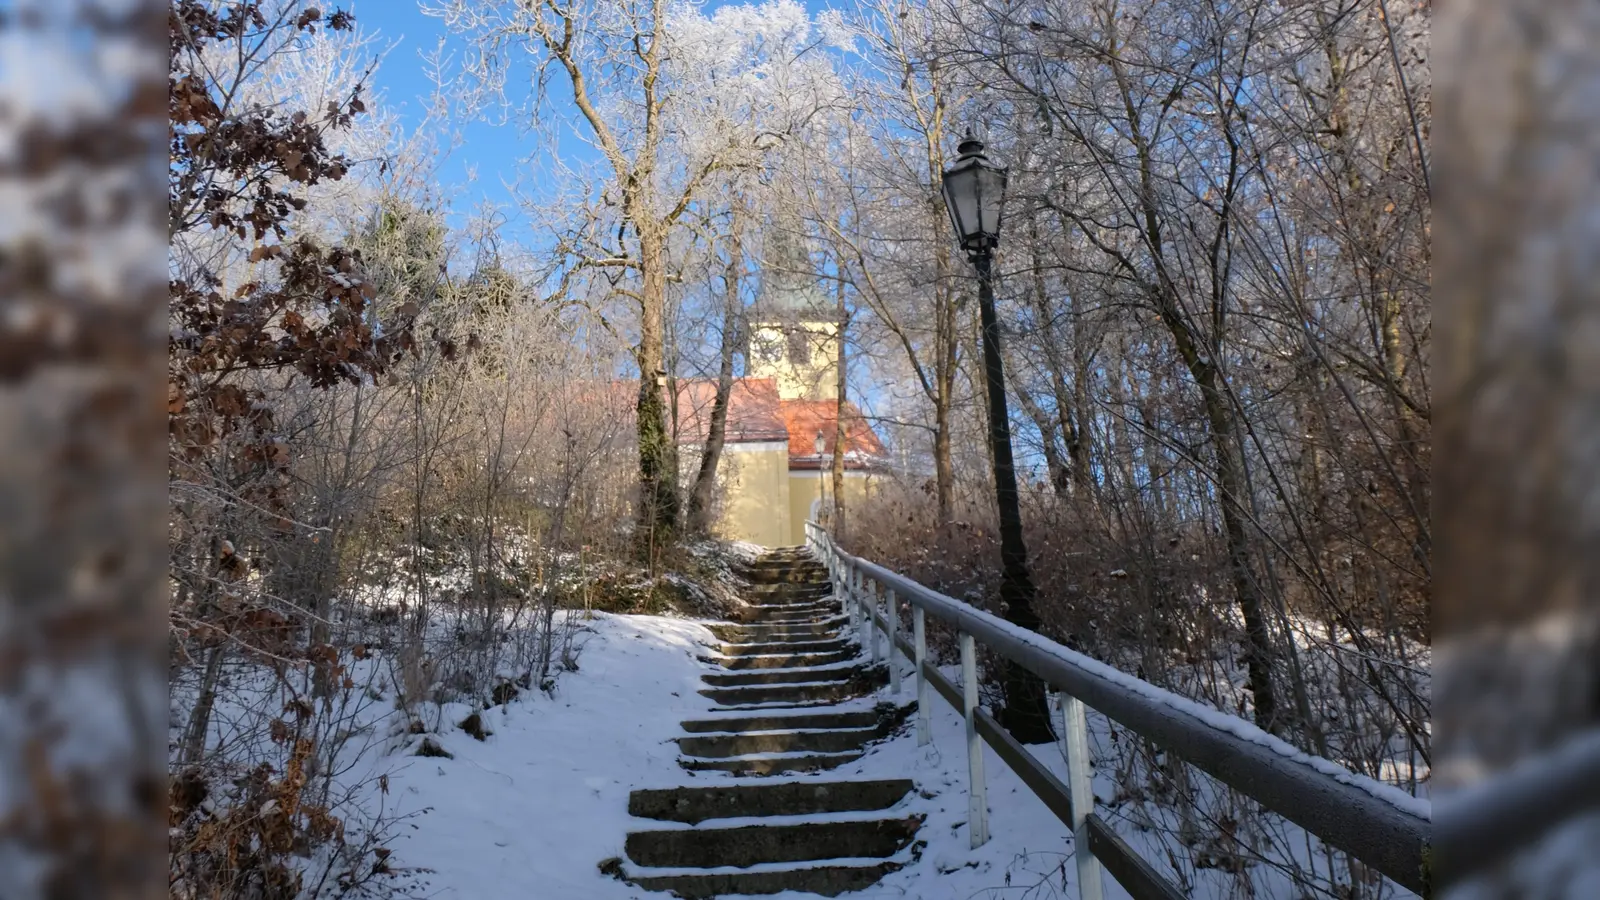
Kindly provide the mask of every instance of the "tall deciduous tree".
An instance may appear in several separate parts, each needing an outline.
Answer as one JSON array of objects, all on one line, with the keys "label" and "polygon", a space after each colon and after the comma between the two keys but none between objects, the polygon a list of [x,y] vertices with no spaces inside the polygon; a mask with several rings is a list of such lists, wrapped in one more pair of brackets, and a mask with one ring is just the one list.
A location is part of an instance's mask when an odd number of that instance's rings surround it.
[{"label": "tall deciduous tree", "polygon": [[[812,26],[804,10],[792,1],[767,3],[756,16],[731,8],[706,16],[690,6],[662,0],[479,3],[474,0],[448,0],[430,10],[477,39],[479,80],[498,89],[520,53],[532,61],[534,92],[542,102],[551,83],[559,83],[602,162],[600,199],[577,234],[566,242],[575,269],[618,275],[607,280],[607,291],[631,301],[638,316],[633,358],[640,376],[636,406],[639,464],[638,549],[651,558],[677,536],[681,506],[674,437],[668,424],[668,283],[674,278],[673,237],[685,228],[692,210],[706,205],[719,172],[753,169],[819,106],[835,99],[826,64],[799,54]],[[539,102],[535,115],[549,119],[556,105]]]}]

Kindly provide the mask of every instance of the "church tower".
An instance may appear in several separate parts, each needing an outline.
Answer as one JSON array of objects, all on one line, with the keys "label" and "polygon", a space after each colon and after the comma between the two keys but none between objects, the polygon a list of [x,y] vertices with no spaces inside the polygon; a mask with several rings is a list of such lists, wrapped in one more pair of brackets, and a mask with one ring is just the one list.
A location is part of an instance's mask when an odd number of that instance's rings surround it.
[{"label": "church tower", "polygon": [[834,305],[829,302],[817,284],[798,219],[786,216],[767,231],[759,296],[749,311],[749,340],[746,369],[748,377],[774,380],[781,400],[836,400],[837,392],[838,321]]}]

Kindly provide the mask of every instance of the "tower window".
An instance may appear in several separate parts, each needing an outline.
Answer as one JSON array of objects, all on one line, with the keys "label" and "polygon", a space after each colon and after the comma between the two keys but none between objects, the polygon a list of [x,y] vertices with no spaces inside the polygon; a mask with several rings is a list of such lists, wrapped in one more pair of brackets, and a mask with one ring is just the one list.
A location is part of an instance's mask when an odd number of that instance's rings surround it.
[{"label": "tower window", "polygon": [[772,365],[780,361],[783,351],[782,345],[773,333],[763,330],[758,333],[752,342],[751,353],[754,362],[765,365]]},{"label": "tower window", "polygon": [[795,328],[787,333],[788,345],[788,359],[791,364],[797,366],[805,366],[811,363],[811,347],[808,332],[803,328]]}]

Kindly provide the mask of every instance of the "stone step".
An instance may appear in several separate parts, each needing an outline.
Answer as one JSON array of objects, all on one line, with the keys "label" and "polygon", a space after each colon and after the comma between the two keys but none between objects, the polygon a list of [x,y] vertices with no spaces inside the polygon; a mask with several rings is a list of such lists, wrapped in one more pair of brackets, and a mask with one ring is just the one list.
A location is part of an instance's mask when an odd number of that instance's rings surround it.
[{"label": "stone step", "polygon": [[741,671],[760,669],[779,669],[784,668],[826,666],[847,662],[858,655],[854,650],[831,653],[734,657],[724,658],[700,657],[703,661],[719,665],[728,670]]},{"label": "stone step", "polygon": [[745,605],[737,610],[739,614],[774,614],[782,612],[791,612],[803,609],[813,609],[820,605],[832,606],[836,609],[842,609],[840,601],[829,592],[819,592],[813,595],[787,598],[780,602],[762,602],[757,599],[746,598]]},{"label": "stone step", "polygon": [[769,606],[799,603],[826,597],[832,594],[831,584],[824,583],[815,585],[798,585],[784,584],[764,586],[760,585],[753,586],[745,592],[745,601],[752,605]]},{"label": "stone step", "polygon": [[725,632],[736,634],[755,634],[768,633],[782,635],[790,635],[845,627],[849,621],[849,617],[841,611],[835,609],[831,614],[803,622],[775,622],[758,620],[720,623],[707,626],[712,633],[720,636]]},{"label": "stone step", "polygon": [[670,874],[652,874],[646,869],[635,869],[623,877],[627,882],[647,890],[668,891],[686,900],[707,900],[723,895],[757,895],[782,893],[788,891],[830,897],[867,888],[904,866],[904,862],[890,861],[873,862],[864,860],[853,864],[824,864],[786,868],[773,867],[750,871],[674,872]]},{"label": "stone step", "polygon": [[694,824],[705,820],[763,816],[790,816],[887,809],[895,805],[914,788],[910,779],[887,780],[818,782],[813,780],[790,782],[635,790],[629,794],[629,814],[636,817]]},{"label": "stone step", "polygon": [[747,604],[740,612],[768,616],[772,616],[802,612],[811,612],[823,609],[843,610],[842,604],[829,594],[820,594],[816,596],[795,599],[791,602],[759,604],[755,603]]},{"label": "stone step", "polygon": [[762,713],[780,713],[822,710],[836,706],[841,701],[831,700],[819,700],[815,701],[785,702],[768,702],[748,704],[719,705],[712,708],[711,712],[728,713],[744,712],[753,714]]},{"label": "stone step", "polygon": [[835,730],[793,730],[686,736],[676,739],[682,754],[693,757],[723,759],[753,754],[784,753],[842,753],[860,750],[869,742],[886,736],[888,730],[881,725],[866,728]]},{"label": "stone step", "polygon": [[777,612],[784,610],[807,609],[819,604],[839,605],[831,591],[818,591],[818,593],[772,599],[768,597],[745,597],[744,608],[738,612]]},{"label": "stone step", "polygon": [[875,726],[886,713],[882,711],[869,709],[847,712],[813,713],[786,715],[730,716],[681,722],[680,727],[688,733],[763,731],[787,729],[837,729],[860,728]]},{"label": "stone step", "polygon": [[705,757],[680,757],[679,763],[682,768],[692,771],[721,771],[740,776],[760,776],[784,773],[800,773],[827,770],[858,759],[864,754],[862,750],[831,753],[819,752],[778,753],[725,758]]},{"label": "stone step", "polygon": [[841,608],[835,603],[826,603],[789,609],[776,609],[748,608],[739,615],[740,624],[771,625],[799,625],[810,624],[836,618],[842,614]]},{"label": "stone step", "polygon": [[801,548],[772,552],[752,561],[740,563],[742,565],[753,567],[792,565],[822,565],[821,560],[808,550]]},{"label": "stone step", "polygon": [[830,653],[847,651],[853,648],[853,644],[842,638],[822,640],[790,640],[743,643],[724,643],[717,648],[720,655],[733,657],[740,656],[806,653]]},{"label": "stone step", "polygon": [[818,563],[789,565],[759,566],[736,569],[734,573],[753,585],[804,585],[827,584],[829,577],[826,567]]},{"label": "stone step", "polygon": [[[846,620],[845,610],[837,604],[821,604],[801,610],[783,610],[779,612],[763,612],[762,607],[747,607],[739,612],[739,620],[729,625],[753,628],[804,628],[809,625],[826,625],[832,628],[840,628]],[[801,611],[806,615],[793,615]]]},{"label": "stone step", "polygon": [[[720,655],[720,648],[726,646],[762,645],[770,644],[782,647],[798,643],[813,643],[845,640],[848,636],[843,628],[828,626],[795,626],[752,630],[730,631],[725,633],[721,642],[708,648]],[[793,655],[787,650],[779,650],[780,655]],[[839,652],[834,650],[824,651],[800,651],[805,652]]]},{"label": "stone step", "polygon": [[[860,648],[846,635],[848,618],[834,594],[826,568],[803,546],[773,551],[736,570],[752,584],[735,622],[708,626],[719,642],[703,660],[723,667],[703,674],[700,694],[720,705],[704,718],[682,722],[679,763],[684,769],[750,776],[819,772],[863,758],[871,743],[894,734],[914,707],[891,703],[839,705],[887,683],[887,667],[860,665]],[[924,817],[893,811],[915,787],[911,779],[825,781],[814,776],[771,783],[719,782],[709,786],[631,791],[628,814],[663,826],[627,834],[624,858],[607,860],[600,869],[638,887],[691,898],[795,892],[830,897],[867,888],[916,859],[926,844],[915,839]]]},{"label": "stone step", "polygon": [[734,687],[752,685],[839,681],[849,680],[857,671],[857,667],[837,666],[825,668],[769,668],[723,673],[709,673],[702,676],[702,682],[714,687]]},{"label": "stone step", "polygon": [[671,867],[745,867],[767,863],[798,862],[846,857],[890,857],[912,842],[921,823],[921,815],[898,818],[812,822],[719,828],[690,827],[632,832],[625,839],[626,858],[638,866]]},{"label": "stone step", "polygon": [[873,689],[872,685],[862,684],[856,679],[828,682],[797,684],[759,685],[738,687],[701,689],[698,693],[723,706],[744,706],[774,703],[804,703],[835,702],[864,695]]}]

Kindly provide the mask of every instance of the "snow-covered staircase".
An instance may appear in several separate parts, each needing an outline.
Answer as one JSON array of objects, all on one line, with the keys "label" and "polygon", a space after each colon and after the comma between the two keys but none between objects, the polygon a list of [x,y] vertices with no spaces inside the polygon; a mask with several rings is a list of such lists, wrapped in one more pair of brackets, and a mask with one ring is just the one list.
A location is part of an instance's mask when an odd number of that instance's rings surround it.
[{"label": "snow-covered staircase", "polygon": [[704,675],[701,693],[718,704],[707,718],[683,722],[680,765],[692,772],[721,771],[733,777],[705,786],[632,791],[629,814],[652,822],[650,827],[627,834],[626,859],[616,874],[638,886],[691,898],[798,891],[830,896],[864,888],[907,863],[918,848],[916,836],[922,817],[894,812],[914,787],[909,779],[863,781],[825,778],[821,773],[862,757],[868,743],[888,736],[911,709],[890,704],[874,706],[865,700],[885,678],[885,669],[860,666],[858,646],[842,633],[847,619],[830,591],[824,567],[801,548],[770,551],[748,569],[751,605],[741,622],[713,626],[720,672]]}]

